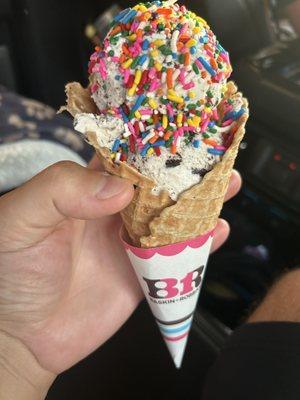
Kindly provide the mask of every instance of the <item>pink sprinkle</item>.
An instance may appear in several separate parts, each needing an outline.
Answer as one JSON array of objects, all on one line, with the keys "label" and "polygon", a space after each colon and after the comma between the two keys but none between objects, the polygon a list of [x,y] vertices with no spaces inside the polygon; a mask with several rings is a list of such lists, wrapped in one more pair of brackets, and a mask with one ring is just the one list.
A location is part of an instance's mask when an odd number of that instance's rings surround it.
[{"label": "pink sprinkle", "polygon": [[99,71],[103,79],[106,79],[107,75],[106,66],[104,61],[102,60],[104,59],[100,59],[99,62]]},{"label": "pink sprinkle", "polygon": [[174,115],[174,110],[171,104],[168,103],[166,106],[169,116],[173,117]]},{"label": "pink sprinkle", "polygon": [[149,91],[150,92],[151,92],[157,89],[160,85],[161,84],[160,81],[156,80],[155,80],[153,81],[152,82],[150,86]]},{"label": "pink sprinkle", "polygon": [[148,108],[144,109],[139,110],[140,114],[143,115],[152,115],[153,111],[152,109]]},{"label": "pink sprinkle", "polygon": [[131,31],[134,32],[136,31],[138,26],[139,26],[139,22],[135,20],[132,24],[130,28]]},{"label": "pink sprinkle", "polygon": [[230,62],[228,53],[227,53],[221,52],[223,53],[220,53],[221,58],[226,62],[229,64]]},{"label": "pink sprinkle", "polygon": [[123,70],[124,80],[125,85],[128,81],[130,76],[130,69],[127,69]]},{"label": "pink sprinkle", "polygon": [[164,131],[164,128],[161,126],[157,128],[157,131],[162,132],[160,131]]},{"label": "pink sprinkle", "polygon": [[181,84],[184,85],[185,83],[185,70],[183,69],[181,69],[178,79]]},{"label": "pink sprinkle", "polygon": [[111,57],[111,59],[112,61],[117,63],[118,61],[119,63],[119,57],[113,56],[115,57]]},{"label": "pink sprinkle", "polygon": [[195,127],[185,126],[182,128],[185,132],[186,131],[196,132],[196,128]]},{"label": "pink sprinkle", "polygon": [[190,82],[186,84],[182,87],[186,90],[193,88],[195,85],[195,83],[194,82]]},{"label": "pink sprinkle", "polygon": [[201,133],[205,132],[210,122],[210,120],[208,119],[205,121],[204,122],[201,127]]},{"label": "pink sprinkle", "polygon": [[201,63],[197,58],[195,61],[195,63],[201,71],[202,68],[203,70],[203,65]]},{"label": "pink sprinkle", "polygon": [[231,125],[233,121],[233,119],[230,119],[222,123],[222,127],[225,127]]},{"label": "pink sprinkle", "polygon": [[219,117],[217,109],[213,109],[212,113],[214,121],[215,120],[219,120]]},{"label": "pink sprinkle", "polygon": [[95,82],[91,87],[91,92],[94,93],[97,91],[98,87],[98,86]]},{"label": "pink sprinkle", "polygon": [[135,130],[131,122],[128,122],[127,125],[130,131],[134,136],[135,134]]},{"label": "pink sprinkle", "polygon": [[207,53],[209,57],[214,58],[214,57],[213,53],[209,50],[206,49],[206,53]]},{"label": "pink sprinkle", "polygon": [[180,31],[180,35],[184,34],[184,32],[185,34],[188,28],[188,24],[186,22],[182,27]]},{"label": "pink sprinkle", "polygon": [[217,150],[222,150],[220,151],[226,150],[226,147],[219,145],[213,147]]},{"label": "pink sprinkle", "polygon": [[150,79],[153,79],[156,73],[156,69],[153,67],[151,67],[149,71],[148,76]]}]

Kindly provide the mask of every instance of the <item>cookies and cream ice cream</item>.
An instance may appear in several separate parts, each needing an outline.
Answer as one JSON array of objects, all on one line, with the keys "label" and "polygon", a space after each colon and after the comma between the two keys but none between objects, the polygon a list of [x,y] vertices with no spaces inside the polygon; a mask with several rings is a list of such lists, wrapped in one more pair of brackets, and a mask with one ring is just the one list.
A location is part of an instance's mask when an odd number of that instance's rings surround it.
[{"label": "cookies and cream ice cream", "polygon": [[[232,141],[232,125],[244,112],[242,96],[237,94],[233,99],[224,99],[227,81],[232,71],[228,54],[219,43],[206,21],[184,7],[170,2],[157,2],[141,4],[123,11],[113,19],[111,28],[104,41],[103,48],[97,47],[91,57],[89,67],[91,96],[98,108],[99,114],[80,113],[76,115],[74,123],[75,129],[84,134],[95,132],[100,147],[108,148],[115,163],[125,162],[155,182],[153,192],[158,194],[163,190],[167,190],[173,200],[177,200],[179,194],[201,181],[203,177],[220,160]],[[225,112],[219,113],[218,107],[222,101]]]}]

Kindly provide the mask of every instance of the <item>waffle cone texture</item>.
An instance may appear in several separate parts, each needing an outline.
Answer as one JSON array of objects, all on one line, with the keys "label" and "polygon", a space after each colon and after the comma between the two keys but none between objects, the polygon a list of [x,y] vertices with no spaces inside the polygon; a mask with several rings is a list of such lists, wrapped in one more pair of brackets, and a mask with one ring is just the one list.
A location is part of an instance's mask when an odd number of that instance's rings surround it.
[{"label": "waffle cone texture", "polygon": [[[247,111],[235,124],[235,132],[232,143],[219,163],[215,164],[212,170],[205,175],[200,183],[181,193],[176,202],[172,200],[167,192],[163,191],[158,195],[152,194],[152,190],[156,183],[141,174],[135,169],[124,162],[115,165],[111,160],[109,149],[99,147],[95,132],[88,132],[87,137],[88,142],[94,147],[106,171],[110,173],[129,180],[135,185],[135,192],[134,197],[128,207],[121,212],[122,219],[132,244],[138,247],[151,248],[181,242],[206,233],[214,229],[221,211],[235,160],[237,156],[240,144],[245,134],[245,125],[249,115],[247,99],[243,99],[244,106]],[[68,110],[74,117],[78,112],[97,113],[97,108],[90,96],[89,89],[85,89],[77,82],[66,84],[67,105],[61,108],[61,111]],[[233,82],[228,82],[225,98],[233,98],[237,96],[241,96]],[[222,101],[219,107],[219,115],[223,114]]]}]

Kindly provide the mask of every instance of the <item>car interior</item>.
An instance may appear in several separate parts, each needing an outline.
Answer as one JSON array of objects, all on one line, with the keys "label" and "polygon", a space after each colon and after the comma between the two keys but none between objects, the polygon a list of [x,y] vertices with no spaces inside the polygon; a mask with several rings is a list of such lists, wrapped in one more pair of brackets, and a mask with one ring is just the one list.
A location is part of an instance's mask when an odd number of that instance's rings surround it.
[{"label": "car interior", "polygon": [[[249,313],[262,298],[272,281],[285,271],[299,266],[300,212],[300,111],[300,28],[287,8],[274,0],[205,0],[201,1],[187,0],[184,4],[207,20],[230,54],[234,72],[232,78],[250,102],[250,117],[235,168],[239,170],[243,178],[243,188],[234,199],[225,204],[221,216],[230,222],[231,234],[225,245],[210,257],[182,368],[175,370],[146,302],[142,303],[117,334],[93,354],[58,377],[48,394],[47,400],[62,399],[152,399],[156,396],[166,399],[182,399],[199,398],[207,370],[214,362],[224,343],[231,333],[246,320]],[[135,3],[131,1],[65,0],[0,0],[0,87],[4,91],[39,101],[56,110],[65,102],[64,84],[75,80],[87,85],[87,65],[90,54],[108,31],[111,18],[124,8]],[[81,157],[78,162],[88,162],[93,152],[86,144],[77,144]],[[62,115],[56,120],[67,130],[73,130],[70,116]],[[23,182],[19,181],[0,188],[2,194]],[[41,123],[41,137],[49,139],[48,128]],[[5,142],[5,134],[0,129],[0,144]],[[59,134],[55,134],[55,142],[59,141]],[[68,149],[68,143],[65,139],[63,145]],[[55,159],[47,159],[49,165]]]}]

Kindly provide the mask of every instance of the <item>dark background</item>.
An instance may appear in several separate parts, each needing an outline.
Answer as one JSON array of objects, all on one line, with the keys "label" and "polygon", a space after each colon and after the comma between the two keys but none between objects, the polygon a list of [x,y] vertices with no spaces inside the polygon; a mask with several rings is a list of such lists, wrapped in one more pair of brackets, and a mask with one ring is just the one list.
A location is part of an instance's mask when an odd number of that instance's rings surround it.
[{"label": "dark background", "polygon": [[[196,397],[200,392],[205,373],[214,360],[229,332],[243,322],[252,304],[260,298],[274,278],[285,270],[299,266],[300,182],[299,172],[300,82],[300,52],[299,39],[290,35],[278,22],[289,17],[287,5],[294,1],[229,0],[185,1],[186,5],[208,20],[224,47],[230,51],[234,69],[233,78],[250,102],[251,115],[245,138],[236,164],[244,179],[243,191],[223,209],[223,216],[231,222],[232,236],[223,249],[210,258],[206,280],[201,296],[183,368],[180,372],[175,370],[145,304],[143,304],[116,336],[94,354],[60,377],[49,393],[48,399],[103,399],[136,398],[151,399],[156,395],[167,399]],[[37,99],[56,108],[64,103],[64,84],[69,81],[87,82],[87,61],[94,47],[85,34],[86,24],[93,24],[99,15],[113,3],[107,1],[85,0],[0,0],[0,84],[25,96]],[[126,7],[130,3],[120,0],[119,7]],[[104,23],[100,27],[100,37],[105,29]]]}]

